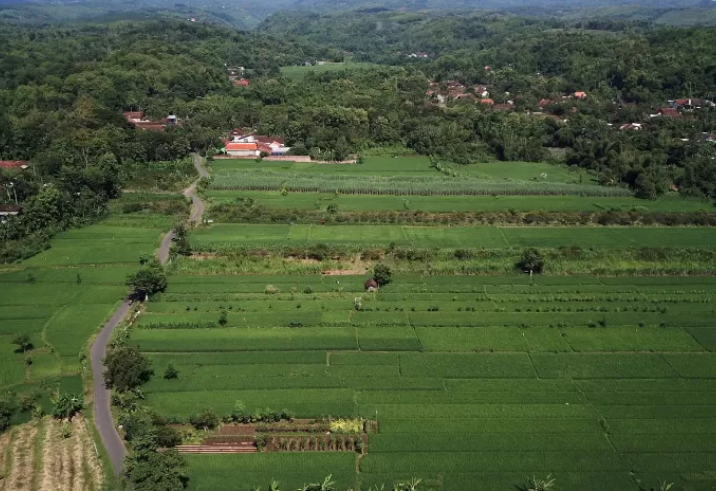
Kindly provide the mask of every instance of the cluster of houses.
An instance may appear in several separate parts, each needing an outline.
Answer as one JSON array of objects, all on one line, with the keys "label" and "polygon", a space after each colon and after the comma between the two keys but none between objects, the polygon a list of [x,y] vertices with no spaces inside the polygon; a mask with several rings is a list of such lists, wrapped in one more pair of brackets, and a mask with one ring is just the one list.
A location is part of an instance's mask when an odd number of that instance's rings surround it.
[{"label": "cluster of houses", "polygon": [[426,52],[418,52],[404,53],[400,51],[394,53],[398,56],[404,56],[408,58],[417,59],[426,59],[431,58],[431,54]]},{"label": "cluster of houses", "polygon": [[224,152],[229,156],[240,158],[255,158],[263,155],[275,157],[285,156],[291,148],[286,146],[283,138],[262,135],[258,135],[252,132],[248,132],[238,129],[234,129],[229,133],[228,137],[224,142]]},{"label": "cluster of houses", "polygon": [[[514,110],[516,106],[513,100],[508,100],[503,103],[497,103],[490,97],[490,93],[487,86],[479,84],[468,87],[461,83],[456,81],[448,81],[439,85],[434,82],[430,81],[430,86],[426,94],[430,100],[442,105],[452,101],[465,100],[469,100],[478,104],[482,104],[494,110],[503,111],[507,111]],[[587,98],[587,93],[583,91],[577,91],[571,94],[565,95],[557,99],[543,99],[539,101],[539,106],[541,110],[546,108],[551,105],[570,100],[583,100]],[[486,72],[490,70],[490,67],[485,67]],[[509,96],[512,94],[506,93],[505,95]],[[533,113],[539,115],[543,113]]]},{"label": "cluster of houses", "polygon": [[147,119],[143,111],[129,111],[123,113],[123,117],[137,129],[159,131],[163,131],[168,126],[178,126],[180,123],[176,115],[170,115],[160,120],[153,120]]}]

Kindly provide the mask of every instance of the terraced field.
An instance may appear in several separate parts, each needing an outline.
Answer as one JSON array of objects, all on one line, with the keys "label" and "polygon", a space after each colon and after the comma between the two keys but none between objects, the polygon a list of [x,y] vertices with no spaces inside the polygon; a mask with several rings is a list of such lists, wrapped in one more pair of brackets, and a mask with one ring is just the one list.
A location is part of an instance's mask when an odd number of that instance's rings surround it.
[{"label": "terraced field", "polygon": [[197,230],[191,237],[193,245],[200,250],[216,250],[233,246],[270,247],[324,243],[329,244],[388,245],[392,242],[399,246],[450,248],[480,248],[533,247],[555,248],[572,246],[605,248],[654,247],[675,247],[708,248],[716,246],[716,229],[707,227],[680,228],[650,227],[629,228],[623,227],[556,227],[454,226],[450,227],[394,225],[348,225],[270,224],[216,224],[209,227]]},{"label": "terraced field", "polygon": [[[131,334],[160,372],[171,362],[180,372],[176,381],[156,377],[143,388],[149,404],[162,414],[181,420],[208,407],[226,416],[240,398],[250,411],[257,408],[287,409],[302,417],[359,416],[378,421],[378,432],[370,435],[365,454],[293,453],[189,456],[191,490],[230,489],[240,491],[277,479],[290,489],[332,473],[340,489],[419,477],[436,489],[508,490],[525,483],[529,476],[555,474],[560,489],[635,490],[665,481],[676,482],[676,489],[708,490],[716,485],[716,340],[713,322],[716,280],[704,277],[556,277],[498,276],[446,277],[398,276],[377,294],[363,292],[364,277],[350,276],[174,276],[167,292],[150,304]],[[218,322],[225,311],[225,328]]]},{"label": "terraced field", "polygon": [[[75,393],[81,393],[81,353],[91,336],[126,295],[125,277],[138,269],[140,254],[151,254],[158,244],[161,230],[134,226],[114,226],[106,223],[66,232],[53,239],[51,248],[17,265],[9,266],[0,272],[0,346],[0,390],[10,389],[20,392],[32,390],[43,384],[57,389],[58,384]],[[16,334],[25,333],[30,337],[31,348],[25,353],[13,342]],[[20,420],[30,416],[22,413]]]}]

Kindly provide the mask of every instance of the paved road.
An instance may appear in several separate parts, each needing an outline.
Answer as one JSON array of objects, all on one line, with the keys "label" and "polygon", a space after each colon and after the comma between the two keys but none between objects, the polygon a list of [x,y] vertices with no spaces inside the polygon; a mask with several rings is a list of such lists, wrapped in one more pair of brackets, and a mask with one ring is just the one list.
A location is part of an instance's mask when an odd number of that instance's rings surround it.
[{"label": "paved road", "polygon": [[[93,373],[94,401],[94,419],[102,441],[107,451],[116,473],[120,473],[122,468],[123,460],[127,453],[124,443],[116,428],[112,417],[110,404],[111,392],[105,386],[103,373],[104,369],[103,361],[112,332],[122,321],[130,310],[129,302],[124,302],[102,329],[91,347],[91,365]],[[196,196],[197,180],[182,193],[188,198],[191,198],[193,203],[190,221],[195,222],[200,222],[204,211],[204,203]],[[157,256],[161,264],[165,264],[169,257],[169,251],[172,241],[173,234],[170,230],[163,238]],[[208,177],[208,172],[202,167],[202,158],[198,155],[194,155],[194,164],[200,177]]]}]

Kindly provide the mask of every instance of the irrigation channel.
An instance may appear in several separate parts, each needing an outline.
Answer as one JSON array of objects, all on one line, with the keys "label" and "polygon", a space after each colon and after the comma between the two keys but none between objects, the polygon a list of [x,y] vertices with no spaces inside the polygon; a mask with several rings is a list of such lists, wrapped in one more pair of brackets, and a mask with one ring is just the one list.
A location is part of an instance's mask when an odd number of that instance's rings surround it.
[{"label": "irrigation channel", "polygon": [[[105,385],[103,373],[104,369],[103,361],[112,332],[122,321],[130,310],[131,302],[125,301],[104,326],[96,338],[91,348],[91,364],[93,375],[94,407],[94,420],[104,446],[116,473],[121,471],[124,458],[127,452],[122,439],[113,421],[110,404],[111,392]],[[192,207],[189,222],[200,222],[204,211],[204,204],[196,194],[197,185],[201,178],[209,176],[202,163],[202,159],[198,154],[194,154],[194,165],[200,177],[183,191],[184,197],[192,199]],[[169,251],[173,237],[173,232],[169,231],[163,238],[157,254],[158,259],[161,264],[165,264],[169,257]]]}]

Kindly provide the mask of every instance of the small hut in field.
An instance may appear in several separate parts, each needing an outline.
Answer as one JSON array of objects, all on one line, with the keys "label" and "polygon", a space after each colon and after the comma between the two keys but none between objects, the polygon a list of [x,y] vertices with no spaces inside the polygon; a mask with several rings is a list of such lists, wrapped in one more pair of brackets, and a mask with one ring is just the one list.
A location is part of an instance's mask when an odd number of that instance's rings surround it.
[{"label": "small hut in field", "polygon": [[364,287],[366,291],[371,292],[375,291],[377,290],[379,286],[377,282],[374,278],[370,278],[365,282]]}]

